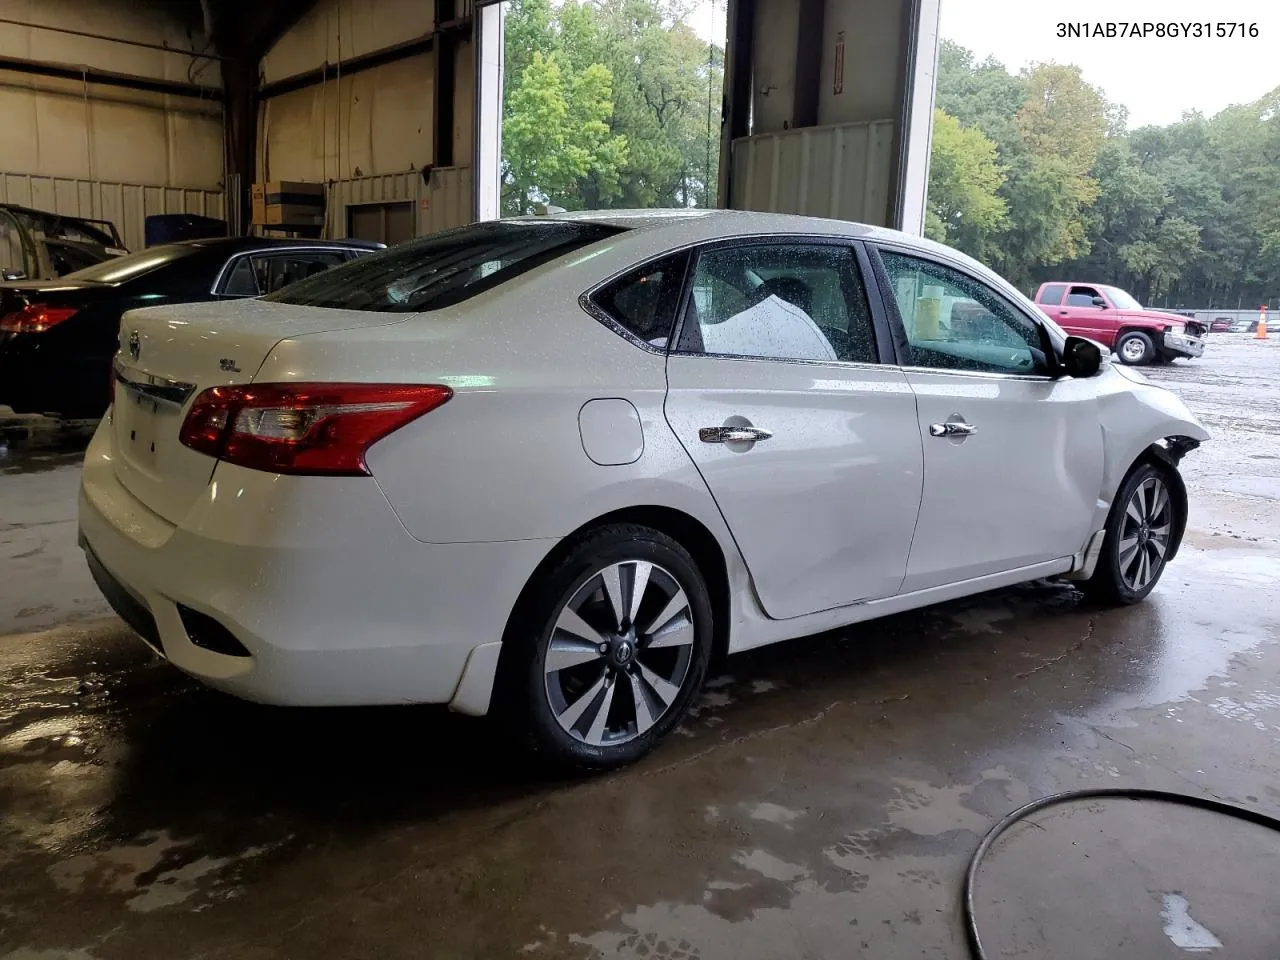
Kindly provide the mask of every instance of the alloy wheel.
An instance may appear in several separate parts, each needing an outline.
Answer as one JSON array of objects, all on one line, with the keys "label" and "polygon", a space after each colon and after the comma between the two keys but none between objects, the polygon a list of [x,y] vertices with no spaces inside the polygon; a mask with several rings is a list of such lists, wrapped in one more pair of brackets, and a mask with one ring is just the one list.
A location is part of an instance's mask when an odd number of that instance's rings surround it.
[{"label": "alloy wheel", "polygon": [[1124,360],[1131,363],[1135,363],[1139,361],[1144,357],[1147,348],[1145,343],[1140,337],[1134,337],[1125,341],[1121,346],[1121,355]]},{"label": "alloy wheel", "polygon": [[642,735],[663,717],[678,698],[693,661],[695,630],[689,599],[677,579],[665,568],[645,560],[615,562],[594,574],[576,590],[557,616],[545,656],[544,681],[548,702],[560,727],[573,737],[592,746],[617,746]]},{"label": "alloy wheel", "polygon": [[1173,527],[1173,504],[1166,485],[1159,477],[1149,476],[1135,489],[1125,509],[1117,546],[1119,572],[1127,587],[1136,592],[1144,590],[1159,574],[1165,562]]}]

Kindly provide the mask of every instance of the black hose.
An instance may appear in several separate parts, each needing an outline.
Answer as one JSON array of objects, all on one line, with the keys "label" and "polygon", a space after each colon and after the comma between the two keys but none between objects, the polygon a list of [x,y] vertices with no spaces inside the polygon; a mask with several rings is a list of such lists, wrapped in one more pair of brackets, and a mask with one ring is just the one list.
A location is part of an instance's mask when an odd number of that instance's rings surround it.
[{"label": "black hose", "polygon": [[974,893],[977,875],[984,859],[996,840],[1011,826],[1030,815],[1046,808],[1064,803],[1101,798],[1114,798],[1157,801],[1207,810],[1265,827],[1280,833],[1280,820],[1248,809],[1205,797],[1152,789],[1134,788],[1100,788],[1058,793],[1032,801],[1018,808],[996,823],[986,834],[970,859],[964,882],[963,907],[967,940],[973,960],[987,960],[976,920]]}]

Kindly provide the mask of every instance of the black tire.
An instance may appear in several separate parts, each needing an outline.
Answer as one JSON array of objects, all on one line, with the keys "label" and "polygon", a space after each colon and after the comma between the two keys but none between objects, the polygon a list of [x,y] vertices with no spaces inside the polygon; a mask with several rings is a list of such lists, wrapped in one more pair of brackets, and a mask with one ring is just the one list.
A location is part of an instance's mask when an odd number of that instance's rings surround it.
[{"label": "black tire", "polygon": [[[1115,346],[1115,350],[1122,363],[1129,365],[1143,365],[1153,362],[1156,355],[1156,349],[1153,341],[1147,334],[1137,331],[1131,331],[1120,337]],[[1136,351],[1140,344],[1142,349],[1141,355]]]},{"label": "black tire", "polygon": [[[687,550],[670,536],[636,524],[615,524],[586,533],[533,587],[533,593],[518,612],[505,638],[498,708],[538,758],[558,768],[581,772],[603,771],[632,763],[649,753],[678,724],[701,689],[712,651],[713,617],[710,599],[701,571]],[[549,673],[548,656],[558,624],[572,602],[579,606],[569,612],[594,629],[591,643],[577,646],[587,656],[594,641],[612,645],[609,654]],[[637,565],[650,565],[631,632],[633,653],[628,661],[620,661],[629,618],[618,628],[603,629],[615,615],[604,579],[610,571],[631,569],[634,584]],[[659,634],[675,634],[650,621],[680,601],[670,590],[673,583],[687,601],[687,608],[664,623],[679,623],[682,642],[691,628],[691,642],[648,648]],[[561,722],[599,681],[605,684],[567,729]],[[666,684],[679,674],[678,692],[663,704],[661,688],[644,679],[655,674]],[[556,639],[559,654],[578,637],[561,626]],[[605,729],[602,743],[594,732],[602,704],[606,729],[616,719],[618,730]],[[645,639],[641,626],[656,631]],[[674,664],[668,673],[658,661]],[[654,719],[651,715],[661,705],[663,712]]]},{"label": "black tire", "polygon": [[[1166,566],[1168,554],[1176,550],[1181,533],[1185,508],[1180,485],[1171,481],[1168,468],[1145,462],[1135,466],[1120,487],[1109,514],[1103,546],[1094,575],[1080,586],[1093,600],[1110,605],[1132,605],[1146,598],[1158,582]],[[1163,492],[1168,505],[1165,511],[1156,510],[1145,526],[1146,537],[1139,532],[1143,527],[1131,511],[1137,492],[1154,479]],[[1147,554],[1148,563],[1154,567],[1145,581],[1134,574],[1140,561],[1130,549],[1131,538],[1139,539],[1136,549]],[[1153,532],[1167,526],[1166,538],[1161,546]],[[1158,546],[1148,546],[1154,539]]]}]

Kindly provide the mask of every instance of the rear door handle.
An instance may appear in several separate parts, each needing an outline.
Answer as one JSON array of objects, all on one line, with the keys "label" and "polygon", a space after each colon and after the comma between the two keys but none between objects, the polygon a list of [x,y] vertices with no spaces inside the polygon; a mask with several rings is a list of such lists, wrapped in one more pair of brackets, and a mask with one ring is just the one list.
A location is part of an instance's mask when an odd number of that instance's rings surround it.
[{"label": "rear door handle", "polygon": [[933,437],[966,437],[977,433],[977,426],[962,422],[932,423],[929,428],[929,434]]},{"label": "rear door handle", "polygon": [[699,430],[699,439],[705,443],[754,442],[770,439],[773,435],[769,430],[752,427],[722,427],[704,427]]}]

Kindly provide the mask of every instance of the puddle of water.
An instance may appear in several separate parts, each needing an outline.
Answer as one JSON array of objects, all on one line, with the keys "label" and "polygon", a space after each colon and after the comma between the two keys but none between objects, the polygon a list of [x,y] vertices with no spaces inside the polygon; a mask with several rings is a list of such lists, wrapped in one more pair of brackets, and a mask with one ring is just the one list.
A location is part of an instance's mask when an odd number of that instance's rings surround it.
[{"label": "puddle of water", "polygon": [[1161,918],[1165,921],[1163,932],[1176,946],[1185,951],[1195,953],[1205,953],[1222,948],[1223,944],[1212,932],[1191,917],[1187,899],[1179,894],[1164,894]]}]

